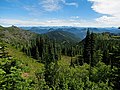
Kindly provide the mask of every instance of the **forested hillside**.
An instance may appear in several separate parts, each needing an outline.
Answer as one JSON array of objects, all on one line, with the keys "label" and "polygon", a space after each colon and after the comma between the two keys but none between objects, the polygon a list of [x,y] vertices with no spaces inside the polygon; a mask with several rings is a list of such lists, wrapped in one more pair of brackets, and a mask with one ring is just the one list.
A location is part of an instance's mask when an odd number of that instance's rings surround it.
[{"label": "forested hillside", "polygon": [[[99,33],[89,32],[92,31],[88,28],[86,33],[86,37],[82,40],[78,42],[77,38],[73,35],[73,34],[61,31],[53,31],[46,34],[47,35],[33,33],[29,31],[26,31],[14,26],[10,27],[4,27],[0,26],[0,89],[3,90],[119,90],[120,86],[120,38],[119,34],[115,34],[107,32]],[[63,41],[67,41],[70,43],[61,42]]]},{"label": "forested hillside", "polygon": [[75,35],[75,34],[65,31],[61,31],[57,30],[59,31],[52,31],[45,34],[44,35],[48,36],[49,39],[55,40],[60,43],[64,42],[71,43],[75,43],[80,42],[80,38]]}]

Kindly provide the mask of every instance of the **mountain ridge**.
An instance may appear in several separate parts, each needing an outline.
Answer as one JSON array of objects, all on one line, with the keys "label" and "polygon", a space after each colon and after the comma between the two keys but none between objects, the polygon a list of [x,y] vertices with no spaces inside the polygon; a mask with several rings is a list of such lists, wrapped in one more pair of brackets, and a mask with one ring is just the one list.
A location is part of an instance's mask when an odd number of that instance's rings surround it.
[{"label": "mountain ridge", "polygon": [[114,27],[108,28],[104,28],[90,27],[30,27],[32,28],[29,27],[26,29],[26,27],[24,28],[25,27],[20,27],[23,28],[27,30],[38,33],[38,34],[42,34],[52,31],[59,31],[57,30],[62,31],[66,31],[74,34],[78,37],[82,39],[84,39],[86,35],[87,29],[89,28],[91,32],[100,33],[105,32],[116,33],[120,33],[120,29]]},{"label": "mountain ridge", "polygon": [[53,39],[51,40],[56,40],[58,42],[64,42],[65,41],[69,43],[76,43],[80,41],[81,39],[74,34],[66,31],[61,31],[57,30],[55,31],[51,31],[47,33],[43,34],[49,37],[47,38]]}]

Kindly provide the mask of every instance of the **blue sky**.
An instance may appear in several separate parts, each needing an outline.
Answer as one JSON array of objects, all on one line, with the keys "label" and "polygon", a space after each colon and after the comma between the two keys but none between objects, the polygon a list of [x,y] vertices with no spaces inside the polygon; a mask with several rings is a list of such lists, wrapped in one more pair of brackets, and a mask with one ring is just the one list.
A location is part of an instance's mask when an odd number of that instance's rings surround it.
[{"label": "blue sky", "polygon": [[0,25],[7,26],[13,25],[20,26],[69,26],[88,27],[108,27],[119,26],[120,24],[120,9],[119,11],[120,5],[120,0],[0,0]]}]

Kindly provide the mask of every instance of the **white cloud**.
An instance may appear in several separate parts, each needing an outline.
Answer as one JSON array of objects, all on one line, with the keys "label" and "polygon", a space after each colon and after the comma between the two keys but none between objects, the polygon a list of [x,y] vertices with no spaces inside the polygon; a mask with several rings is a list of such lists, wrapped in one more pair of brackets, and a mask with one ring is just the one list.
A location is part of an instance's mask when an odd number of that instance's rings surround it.
[{"label": "white cloud", "polygon": [[42,0],[44,1],[40,2],[40,5],[43,5],[41,6],[45,9],[43,10],[50,11],[55,11],[61,9],[63,5],[73,6],[78,7],[78,4],[74,2],[68,3],[64,0]]},{"label": "white cloud", "polygon": [[65,5],[73,6],[78,7],[78,4],[76,3],[65,3]]},{"label": "white cloud", "polygon": [[75,19],[79,19],[81,17],[77,16],[73,16],[69,18]]},{"label": "white cloud", "polygon": [[7,26],[15,25],[18,26],[69,26],[74,25],[75,21],[59,20],[59,19],[48,20],[40,22],[41,21],[34,21],[28,20],[30,21],[23,20],[9,19],[0,19],[0,25]]},{"label": "white cloud", "polygon": [[102,26],[102,25],[93,21],[93,22],[83,20],[77,19],[79,20],[73,19],[66,20],[62,19],[53,19],[44,21],[28,20],[29,21],[23,20],[9,19],[2,19],[1,17],[0,21],[0,25],[7,26],[15,25],[16,26],[69,26],[84,27],[95,27]]},{"label": "white cloud", "polygon": [[27,5],[23,7],[25,10],[30,11],[34,11],[36,7],[34,6],[27,6]]},{"label": "white cloud", "polygon": [[41,23],[28,21],[14,19],[0,19],[1,24],[0,22],[0,24],[6,26],[15,25],[19,26],[20,25],[27,25],[25,26],[29,25],[27,26],[31,25],[36,24],[34,25],[39,25]]},{"label": "white cloud", "polygon": [[61,6],[59,4],[59,0],[43,0],[42,3],[42,7],[47,11],[55,11],[61,8]]},{"label": "white cloud", "polygon": [[115,17],[111,16],[103,16],[101,17],[96,19],[96,21],[103,24],[103,25],[112,26],[119,26],[120,24],[120,18]]},{"label": "white cloud", "polygon": [[64,0],[60,0],[64,3],[63,4],[70,6],[73,6],[78,7],[78,3],[74,2],[68,3]]},{"label": "white cloud", "polygon": [[110,26],[111,25],[115,26],[119,26],[120,24],[120,0],[89,0],[87,1],[91,1],[93,4],[91,8],[96,12],[102,14],[103,14],[103,16],[96,19],[96,21],[100,23],[100,22]]}]

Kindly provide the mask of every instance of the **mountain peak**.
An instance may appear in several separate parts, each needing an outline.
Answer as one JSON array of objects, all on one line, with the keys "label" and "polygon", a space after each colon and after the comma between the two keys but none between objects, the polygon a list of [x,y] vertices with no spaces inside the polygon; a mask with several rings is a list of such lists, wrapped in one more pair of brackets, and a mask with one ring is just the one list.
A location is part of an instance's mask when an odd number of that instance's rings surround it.
[{"label": "mountain peak", "polygon": [[20,28],[18,27],[13,25],[10,27],[15,28]]}]

